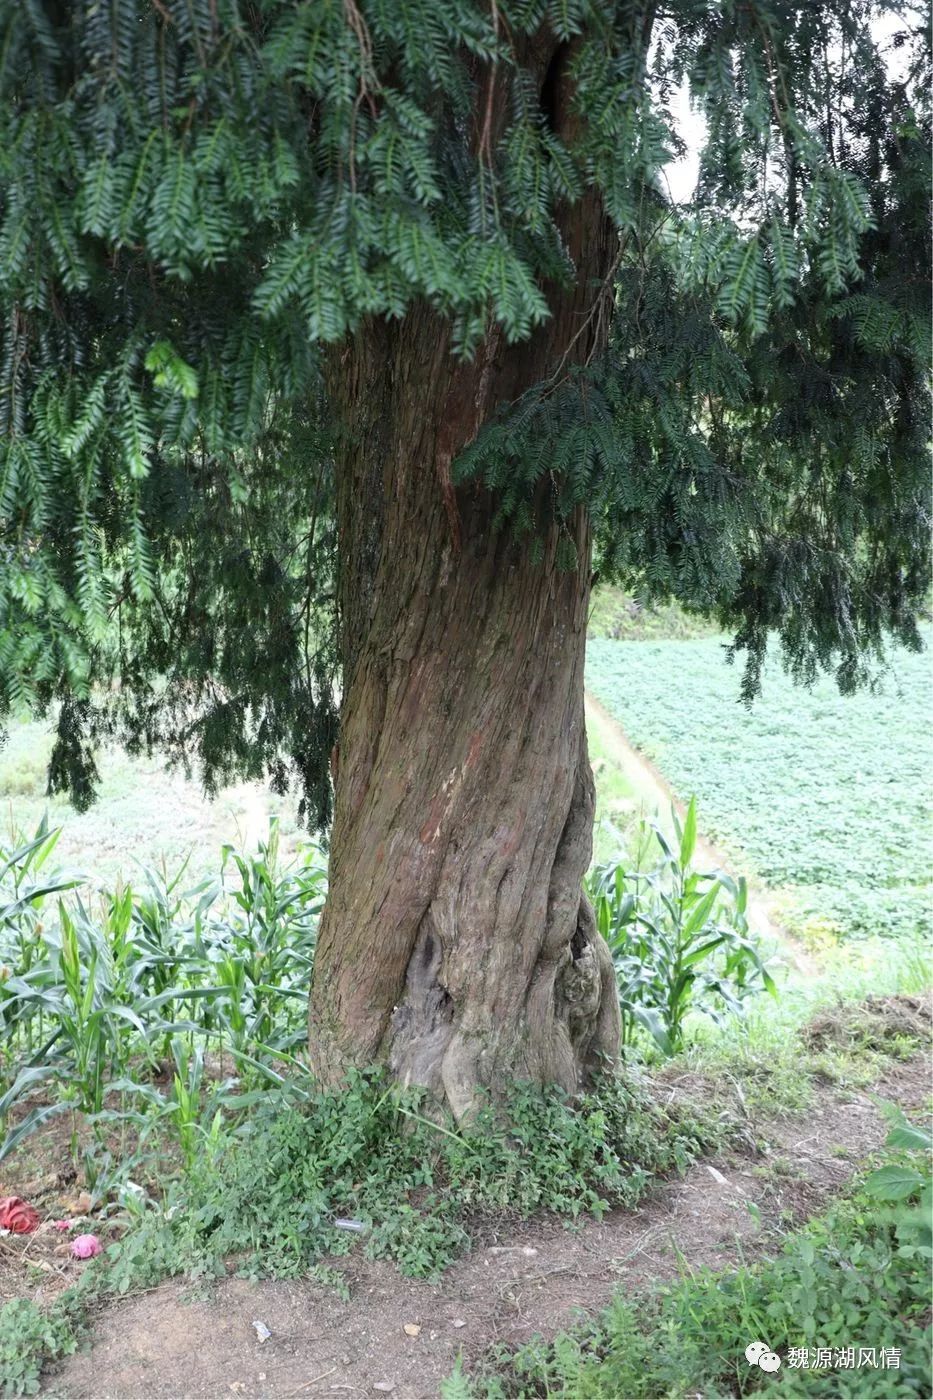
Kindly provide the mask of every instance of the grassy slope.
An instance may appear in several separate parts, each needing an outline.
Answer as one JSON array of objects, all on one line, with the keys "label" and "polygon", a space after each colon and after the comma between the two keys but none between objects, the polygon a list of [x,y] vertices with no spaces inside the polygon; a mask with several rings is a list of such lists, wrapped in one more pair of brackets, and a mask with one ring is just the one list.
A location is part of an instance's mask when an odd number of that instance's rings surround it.
[{"label": "grassy slope", "polygon": [[121,751],[107,747],[97,756],[101,779],[97,800],[87,812],[78,814],[64,797],[45,796],[46,770],[52,739],[48,723],[21,722],[10,724],[7,741],[0,750],[0,828],[5,838],[15,832],[32,834],[45,812],[51,825],[64,828],[56,852],[56,863],[83,870],[96,884],[112,887],[118,879],[135,880],[139,866],[166,864],[171,872],[189,855],[191,883],[204,874],[216,872],[222,843],[254,848],[267,832],[270,816],[279,815],[283,852],[288,852],[306,835],[296,828],[296,801],[274,796],[260,783],[245,783],[223,789],[213,802],[203,795],[199,783],[180,772],[168,772],[160,759],[131,758]]},{"label": "grassy slope", "polygon": [[928,655],[897,654],[882,693],[840,697],[831,679],[820,680],[810,692],[796,687],[775,662],[767,670],[763,695],[749,712],[737,702],[739,673],[725,664],[720,639],[624,642],[595,638],[588,645],[587,686],[624,725],[630,740],[656,762],[681,796],[698,795],[702,827],[769,886],[786,892],[789,919],[814,937],[826,933],[912,935],[929,920],[930,810],[928,779],[933,753],[928,721],[933,695],[933,676]]}]

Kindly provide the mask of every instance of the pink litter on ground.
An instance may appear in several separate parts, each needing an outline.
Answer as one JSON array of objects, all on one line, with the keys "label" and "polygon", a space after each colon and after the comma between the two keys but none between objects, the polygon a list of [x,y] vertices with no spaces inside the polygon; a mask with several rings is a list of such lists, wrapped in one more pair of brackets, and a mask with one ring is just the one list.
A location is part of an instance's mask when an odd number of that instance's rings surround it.
[{"label": "pink litter on ground", "polygon": [[25,1234],[36,1230],[40,1222],[39,1214],[33,1206],[19,1197],[12,1196],[0,1199],[0,1229],[8,1230],[14,1234]]},{"label": "pink litter on ground", "polygon": [[98,1238],[92,1234],[85,1234],[76,1237],[73,1242],[71,1251],[73,1256],[80,1259],[85,1259],[95,1256],[101,1252],[102,1247]]},{"label": "pink litter on ground", "polygon": [[71,1220],[63,1219],[52,1222],[53,1228],[62,1233],[66,1232],[72,1229],[75,1222]]}]

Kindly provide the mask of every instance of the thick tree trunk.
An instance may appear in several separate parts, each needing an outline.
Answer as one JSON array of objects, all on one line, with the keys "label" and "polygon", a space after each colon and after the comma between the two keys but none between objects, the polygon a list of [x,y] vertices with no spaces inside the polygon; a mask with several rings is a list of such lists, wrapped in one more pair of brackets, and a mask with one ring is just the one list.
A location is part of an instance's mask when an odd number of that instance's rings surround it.
[{"label": "thick tree trunk", "polygon": [[453,359],[444,326],[428,309],[398,324],[369,326],[331,365],[331,395],[343,405],[346,431],[338,447],[338,510],[345,687],[338,754],[329,895],[319,934],[310,1010],[310,1056],[324,1082],[337,1082],[348,1066],[384,1061],[403,1082],[425,1085],[462,1118],[475,1102],[477,1085],[495,1090],[518,1078],[575,1089],[618,1052],[619,1014],[612,962],[580,886],[592,852],[593,786],[584,728],[583,671],[590,570],[589,531],[582,511],[573,526],[580,564],[573,573],[556,568],[557,529],[547,533],[542,563],[490,526],[495,504],[480,488],[452,489],[450,464],[495,408],[544,378],[563,358],[582,359],[599,338],[593,280],[606,277],[614,241],[600,212],[588,199],[575,209],[566,237],[580,274],[574,288],[553,293],[554,316],[531,342],[508,348],[492,335],[470,366]]}]

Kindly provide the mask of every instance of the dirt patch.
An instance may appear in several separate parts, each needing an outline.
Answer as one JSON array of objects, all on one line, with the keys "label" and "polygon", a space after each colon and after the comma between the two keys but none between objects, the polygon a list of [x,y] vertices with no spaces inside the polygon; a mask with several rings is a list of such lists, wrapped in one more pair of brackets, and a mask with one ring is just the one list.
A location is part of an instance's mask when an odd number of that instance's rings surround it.
[{"label": "dirt patch", "polygon": [[[434,1398],[461,1351],[468,1365],[496,1341],[515,1347],[537,1332],[550,1334],[571,1322],[576,1310],[602,1307],[619,1286],[631,1290],[678,1275],[684,1265],[723,1268],[773,1247],[781,1230],[810,1216],[851,1177],[855,1162],[881,1145],[887,1129],[869,1095],[823,1089],[806,1115],[753,1126],[757,1147],[694,1165],[682,1179],[663,1184],[637,1212],[618,1211],[570,1230],[551,1219],[537,1219],[498,1233],[487,1223],[471,1254],[454,1265],[437,1284],[405,1280],[391,1264],[354,1256],[336,1262],[350,1290],[349,1302],[310,1281],[251,1283],[233,1277],[216,1285],[210,1296],[192,1299],[190,1286],[176,1281],[106,1309],[96,1321],[93,1350],[73,1358],[46,1385],[46,1393],[74,1397],[287,1397],[391,1394],[397,1400]],[[930,1083],[926,1055],[891,1067],[875,1090],[913,1112],[925,1105]],[[270,1331],[265,1342],[257,1339],[257,1321]]]},{"label": "dirt patch", "polygon": [[[0,1235],[0,1305],[15,1297],[27,1296],[45,1305],[76,1280],[84,1264],[71,1257],[71,1240],[85,1228],[90,1232],[99,1229],[92,1216],[92,1200],[73,1161],[72,1134],[83,1134],[79,1116],[65,1113],[46,1122],[0,1169],[0,1196],[21,1196],[38,1211],[42,1223],[34,1233],[19,1235]],[[65,1219],[74,1222],[74,1228],[65,1234],[55,1228],[54,1221]],[[18,1119],[14,1108],[8,1127]],[[15,1160],[16,1172],[11,1171]]]}]

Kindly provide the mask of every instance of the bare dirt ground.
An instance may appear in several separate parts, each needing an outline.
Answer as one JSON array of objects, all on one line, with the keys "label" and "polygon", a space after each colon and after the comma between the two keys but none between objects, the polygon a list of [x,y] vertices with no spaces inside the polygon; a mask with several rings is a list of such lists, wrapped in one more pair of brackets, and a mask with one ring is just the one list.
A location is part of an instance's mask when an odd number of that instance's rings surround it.
[{"label": "bare dirt ground", "polygon": [[[721,1269],[779,1246],[780,1232],[816,1213],[850,1178],[857,1162],[883,1143],[886,1127],[869,1094],[822,1087],[806,1116],[748,1125],[748,1147],[693,1166],[683,1178],[665,1183],[635,1212],[617,1211],[572,1230],[551,1219],[537,1219],[495,1232],[476,1232],[473,1251],[435,1283],[408,1281],[390,1263],[367,1261],[360,1252],[336,1263],[350,1288],[349,1302],[316,1283],[221,1281],[208,1296],[194,1298],[185,1283],[174,1281],[105,1309],[96,1319],[92,1348],[46,1379],[45,1393],[65,1397],[276,1397],[392,1395],[395,1400],[430,1400],[459,1357],[470,1365],[492,1344],[520,1345],[536,1332],[551,1334],[572,1322],[577,1309],[598,1309],[620,1287],[631,1290],[678,1275],[685,1265]],[[925,1107],[931,1082],[927,1054],[888,1067],[875,1092],[910,1111]],[[257,1337],[257,1321],[270,1332],[263,1342]]]}]

